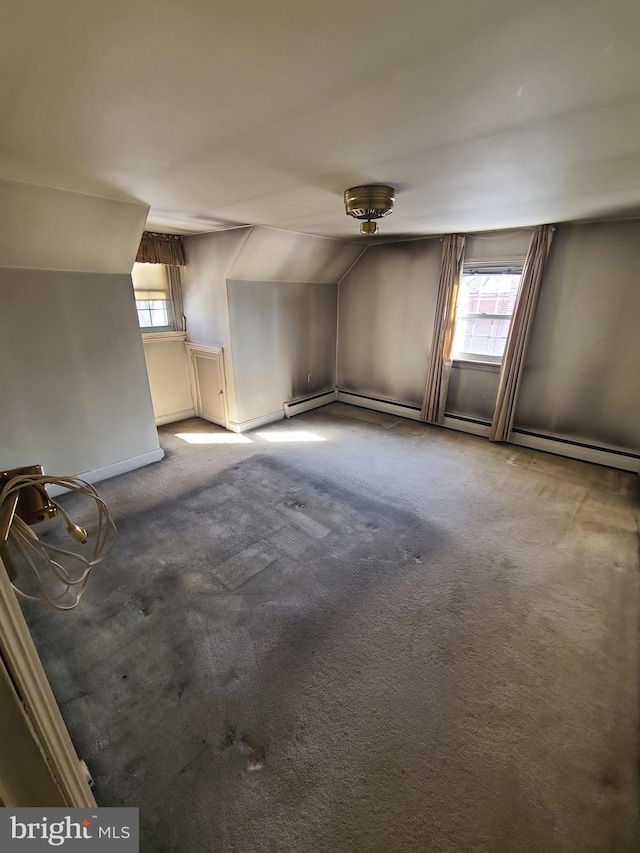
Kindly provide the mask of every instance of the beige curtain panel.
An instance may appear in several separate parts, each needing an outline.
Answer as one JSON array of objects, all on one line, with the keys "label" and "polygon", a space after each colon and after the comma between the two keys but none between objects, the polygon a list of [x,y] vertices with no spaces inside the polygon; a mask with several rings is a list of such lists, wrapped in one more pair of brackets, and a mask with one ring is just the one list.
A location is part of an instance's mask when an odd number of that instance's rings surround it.
[{"label": "beige curtain panel", "polygon": [[464,253],[465,236],[453,234],[445,236],[443,240],[442,259],[433,336],[432,350],[422,407],[421,416],[424,421],[439,424],[443,423],[449,377],[451,368],[451,353],[455,323],[456,306]]},{"label": "beige curtain panel", "polygon": [[172,265],[167,267],[169,285],[174,314],[175,324],[177,330],[186,331],[186,319],[184,314],[181,279],[179,267],[175,265]]},{"label": "beige curtain panel", "polygon": [[177,266],[185,266],[182,237],[178,235],[163,234],[144,231],[136,259],[136,263],[144,263],[163,264]]},{"label": "beige curtain panel", "polygon": [[496,405],[489,436],[490,440],[497,442],[509,441],[512,432],[517,399],[523,367],[538,300],[544,268],[552,243],[555,227],[551,225],[542,225],[534,229],[524,266],[515,307],[510,326],[501,368]]}]

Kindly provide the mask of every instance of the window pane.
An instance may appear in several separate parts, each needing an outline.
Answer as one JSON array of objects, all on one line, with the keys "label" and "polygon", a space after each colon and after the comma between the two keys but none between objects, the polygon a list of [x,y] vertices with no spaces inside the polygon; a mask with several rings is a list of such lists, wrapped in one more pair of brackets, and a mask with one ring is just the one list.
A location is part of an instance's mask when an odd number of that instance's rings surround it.
[{"label": "window pane", "polygon": [[168,320],[167,307],[166,303],[158,301],[154,301],[150,303],[151,313],[153,320],[153,326],[164,326],[168,325]]},{"label": "window pane", "polygon": [[152,321],[152,325],[156,327],[161,326],[168,326],[166,311],[164,310],[152,310],[150,313]]},{"label": "window pane", "polygon": [[158,300],[148,301],[136,301],[139,324],[141,328],[160,327],[165,327],[169,326],[168,310],[166,302]]},{"label": "window pane", "polygon": [[[493,359],[502,357],[520,281],[520,274],[499,273],[485,274],[463,274],[458,294],[457,313],[459,318],[456,323],[453,346],[453,355],[466,353],[480,356],[487,355]],[[488,317],[484,316],[466,317],[464,315],[497,315],[505,317]]]}]

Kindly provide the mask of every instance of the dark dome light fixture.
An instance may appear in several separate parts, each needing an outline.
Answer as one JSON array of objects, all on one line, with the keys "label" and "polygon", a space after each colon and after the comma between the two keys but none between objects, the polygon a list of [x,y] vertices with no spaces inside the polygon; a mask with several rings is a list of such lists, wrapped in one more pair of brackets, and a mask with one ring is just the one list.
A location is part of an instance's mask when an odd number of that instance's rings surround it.
[{"label": "dark dome light fixture", "polygon": [[351,216],[361,221],[360,232],[365,235],[375,235],[378,231],[377,223],[371,221],[389,215],[393,210],[395,199],[395,189],[385,185],[363,185],[348,189],[344,193],[344,200],[347,215]]}]

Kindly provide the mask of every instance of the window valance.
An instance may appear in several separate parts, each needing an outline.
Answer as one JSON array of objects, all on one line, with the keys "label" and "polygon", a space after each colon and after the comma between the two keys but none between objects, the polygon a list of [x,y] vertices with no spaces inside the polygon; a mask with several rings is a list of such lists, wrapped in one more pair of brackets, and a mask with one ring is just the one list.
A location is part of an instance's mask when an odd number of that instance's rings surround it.
[{"label": "window valance", "polygon": [[172,266],[185,266],[185,261],[183,247],[183,238],[179,235],[166,234],[144,231],[136,259],[137,263],[165,264]]}]

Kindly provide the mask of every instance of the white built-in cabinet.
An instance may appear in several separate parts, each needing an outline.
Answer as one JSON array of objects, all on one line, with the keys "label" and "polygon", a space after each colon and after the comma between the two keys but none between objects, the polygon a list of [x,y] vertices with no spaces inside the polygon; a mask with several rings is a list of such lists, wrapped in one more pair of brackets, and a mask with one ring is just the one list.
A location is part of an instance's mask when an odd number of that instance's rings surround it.
[{"label": "white built-in cabinet", "polygon": [[195,411],[197,416],[227,428],[227,415],[225,393],[225,380],[223,356],[223,348],[204,346],[187,342],[186,346],[189,363]]}]

